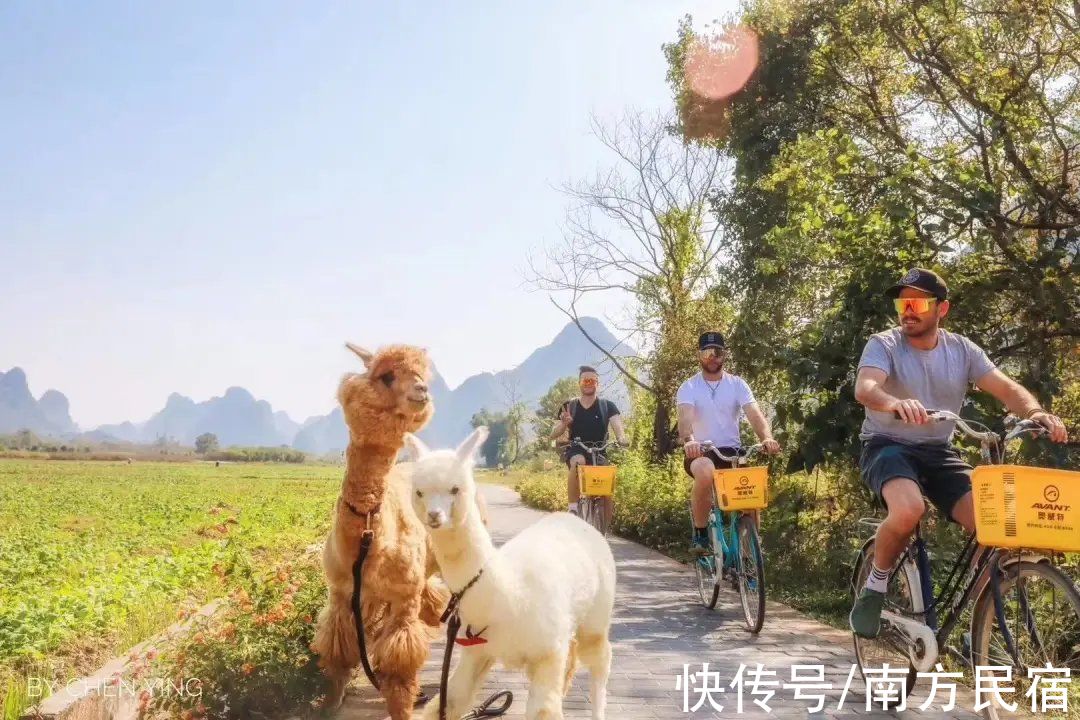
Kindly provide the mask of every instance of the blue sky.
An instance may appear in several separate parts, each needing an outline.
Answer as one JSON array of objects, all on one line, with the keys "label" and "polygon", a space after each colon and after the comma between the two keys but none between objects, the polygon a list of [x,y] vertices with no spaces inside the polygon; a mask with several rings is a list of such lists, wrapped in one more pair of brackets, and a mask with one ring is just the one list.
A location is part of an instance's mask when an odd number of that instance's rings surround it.
[{"label": "blue sky", "polygon": [[240,384],[297,419],[330,410],[339,373],[354,367],[343,340],[370,346],[399,341],[425,345],[452,387],[474,372],[512,367],[561,328],[566,318],[522,284],[528,254],[558,239],[565,201],[553,186],[592,172],[606,160],[588,133],[589,114],[612,118],[624,108],[657,109],[671,104],[660,45],[673,38],[679,17],[690,11],[700,23],[732,12],[735,3],[643,0],[523,3],[299,3],[74,3],[27,0],[0,4],[0,335],[0,368],[25,367],[35,395],[55,386],[71,399],[73,418],[84,427],[149,417],[173,390],[201,400]]}]

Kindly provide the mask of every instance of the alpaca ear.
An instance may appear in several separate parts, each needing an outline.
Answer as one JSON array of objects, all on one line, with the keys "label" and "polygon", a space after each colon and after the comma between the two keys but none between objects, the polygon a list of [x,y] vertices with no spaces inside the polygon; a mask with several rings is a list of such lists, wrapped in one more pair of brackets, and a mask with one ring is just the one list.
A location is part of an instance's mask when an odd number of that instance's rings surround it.
[{"label": "alpaca ear", "polygon": [[418,460],[431,452],[424,442],[413,433],[406,433],[404,438],[406,446],[414,458]]},{"label": "alpaca ear", "polygon": [[485,426],[480,426],[457,448],[456,453],[458,460],[464,464],[472,464],[474,455],[478,448],[482,446],[489,434],[489,429]]},{"label": "alpaca ear", "polygon": [[354,353],[361,359],[365,366],[365,368],[370,368],[370,364],[374,356],[371,352],[352,343],[346,341],[345,346]]}]

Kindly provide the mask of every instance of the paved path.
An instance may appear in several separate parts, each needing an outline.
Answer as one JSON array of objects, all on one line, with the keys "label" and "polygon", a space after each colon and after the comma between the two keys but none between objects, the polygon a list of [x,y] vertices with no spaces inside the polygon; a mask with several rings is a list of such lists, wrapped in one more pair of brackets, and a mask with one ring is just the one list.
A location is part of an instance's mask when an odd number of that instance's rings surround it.
[{"label": "paved path", "polygon": [[[768,603],[764,628],[756,638],[744,630],[738,593],[729,589],[722,591],[716,610],[710,611],[700,606],[692,569],[648,548],[614,537],[611,542],[617,563],[618,581],[612,637],[614,655],[609,686],[608,719],[615,720],[645,718],[899,718],[903,720],[927,717],[976,718],[971,711],[940,712],[943,695],[925,713],[913,709],[902,712],[866,711],[862,679],[857,673],[842,709],[836,709],[854,661],[850,634],[831,628],[780,604]],[[771,714],[756,706],[747,691],[742,714],[737,714],[733,688],[713,696],[724,711],[715,711],[707,701],[695,712],[683,712],[683,692],[676,689],[676,681],[688,663],[692,674],[705,662],[719,673],[720,683],[727,687],[742,664],[761,663],[782,682],[789,682],[792,664],[825,665],[826,682],[834,684],[822,713],[809,714],[813,701],[794,700],[794,689],[779,688],[769,703]],[[482,488],[491,510],[492,532],[499,544],[541,517],[543,513],[524,507],[513,490],[485,484]],[[386,716],[383,704],[360,671],[336,720],[383,720]],[[505,718],[522,719],[527,689],[522,672],[493,671],[479,700],[498,689],[511,689],[516,700]],[[579,671],[564,704],[565,718],[590,718],[587,673]],[[443,643],[435,643],[421,680],[431,696],[437,691]],[[920,687],[908,705],[916,708],[925,698],[926,687]],[[971,694],[958,692],[958,706],[972,708]],[[689,703],[692,708],[702,697],[691,690]]]}]

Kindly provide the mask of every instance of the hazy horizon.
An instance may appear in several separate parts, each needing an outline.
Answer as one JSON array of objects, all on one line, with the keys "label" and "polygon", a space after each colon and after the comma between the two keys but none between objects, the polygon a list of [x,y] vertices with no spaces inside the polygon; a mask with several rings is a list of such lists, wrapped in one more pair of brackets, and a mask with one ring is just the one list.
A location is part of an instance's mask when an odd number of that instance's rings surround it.
[{"label": "hazy horizon", "polygon": [[[141,423],[163,408],[170,395],[177,394],[187,397],[197,403],[224,396],[231,387],[239,387],[251,393],[257,401],[266,400],[270,403],[274,412],[284,411],[294,421],[301,423],[313,417],[324,416],[338,406],[335,396],[339,377],[335,378],[326,410],[299,417],[286,408],[280,407],[254,392],[242,382],[231,383],[204,397],[192,396],[175,389],[162,397],[155,408],[145,416],[126,418],[89,425],[79,422],[79,413],[72,402],[70,409],[72,418],[81,432],[90,431],[102,426],[120,424],[124,422]],[[514,369],[522,364],[531,353],[553,341],[556,336],[548,338],[540,341],[521,358],[504,367],[478,370],[463,377],[458,382],[449,382],[438,366],[433,360],[433,370],[441,376],[451,391],[455,391],[469,379],[485,373],[492,374]],[[27,375],[27,386],[35,399],[40,399],[44,393],[54,390],[62,393],[72,401],[62,387],[40,387],[34,380],[32,373],[25,367],[18,365],[7,367],[0,366],[0,375],[19,368]],[[361,370],[361,366],[358,360],[354,361],[355,356],[342,345],[342,350],[353,363],[353,367],[343,370],[342,373]],[[567,375],[572,375],[578,361],[569,357]]]},{"label": "hazy horizon", "polygon": [[[451,387],[475,373],[509,368],[556,334],[567,321],[542,295],[522,287],[528,253],[558,239],[566,201],[554,186],[590,174],[605,160],[588,131],[590,114],[613,119],[629,106],[651,112],[671,105],[661,44],[674,39],[679,18],[689,11],[702,23],[735,10],[734,1],[653,3],[643,0],[559,1],[533,6],[454,5],[262,4],[237,8],[208,3],[165,5],[8,3],[0,6],[0,92],[8,100],[0,124],[6,142],[0,166],[0,267],[4,271],[2,368],[23,367],[36,397],[50,387],[65,393],[80,427],[148,418],[172,391],[201,401],[239,384],[297,420],[329,411],[339,375],[357,366],[342,342],[372,346],[401,341],[426,346]],[[583,305],[582,312],[604,318],[600,301]]]}]

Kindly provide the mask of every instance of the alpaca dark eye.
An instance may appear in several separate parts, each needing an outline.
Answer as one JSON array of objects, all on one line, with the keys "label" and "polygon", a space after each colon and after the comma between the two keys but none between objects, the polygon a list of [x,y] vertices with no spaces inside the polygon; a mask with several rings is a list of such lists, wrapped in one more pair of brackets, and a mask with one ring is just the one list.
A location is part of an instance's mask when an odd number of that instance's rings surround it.
[{"label": "alpaca dark eye", "polygon": [[423,495],[422,491],[418,490],[416,490],[416,495],[418,498],[422,498],[423,496]]},{"label": "alpaca dark eye", "polygon": [[395,382],[395,377],[393,372],[388,372],[378,377],[388,388]]},{"label": "alpaca dark eye", "polygon": [[457,495],[459,492],[459,488],[457,487],[453,487],[451,490],[451,494],[453,495]]}]

